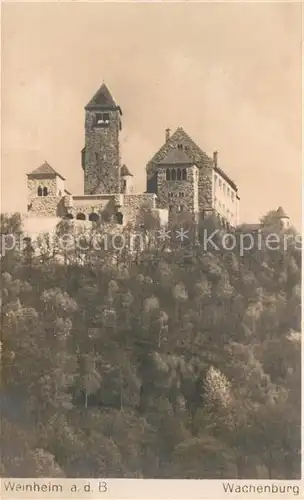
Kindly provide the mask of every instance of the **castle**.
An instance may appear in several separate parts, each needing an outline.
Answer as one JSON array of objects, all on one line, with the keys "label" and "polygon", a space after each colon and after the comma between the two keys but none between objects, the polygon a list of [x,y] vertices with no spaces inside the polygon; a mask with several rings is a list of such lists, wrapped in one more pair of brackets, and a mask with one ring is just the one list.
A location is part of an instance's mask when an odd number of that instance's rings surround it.
[{"label": "castle", "polygon": [[214,151],[212,159],[189,137],[183,129],[179,127],[171,136],[169,128],[165,132],[165,142],[146,166],[147,180],[147,189],[145,193],[134,193],[133,174],[121,160],[119,138],[122,127],[122,110],[113,98],[104,82],[85,108],[85,145],[81,152],[81,161],[84,174],[84,194],[74,195],[67,191],[64,177],[46,162],[27,175],[28,195],[28,217],[91,221],[114,222],[120,225],[132,224],[139,227],[143,222],[142,215],[146,209],[151,211],[160,224],[167,224],[173,214],[184,212],[189,213],[198,220],[214,213],[225,226],[236,227],[239,221],[239,198],[237,186],[218,165],[218,154]]}]

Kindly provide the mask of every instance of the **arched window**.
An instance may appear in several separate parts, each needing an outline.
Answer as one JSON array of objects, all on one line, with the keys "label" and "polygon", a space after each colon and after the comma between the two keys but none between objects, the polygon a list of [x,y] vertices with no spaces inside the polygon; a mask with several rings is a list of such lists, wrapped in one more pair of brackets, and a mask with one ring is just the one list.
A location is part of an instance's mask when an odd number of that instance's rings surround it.
[{"label": "arched window", "polygon": [[42,196],[43,191],[42,190],[41,186],[39,186],[37,192],[38,196]]},{"label": "arched window", "polygon": [[89,216],[89,221],[95,222],[99,220],[99,217],[97,213],[92,212]]},{"label": "arched window", "polygon": [[171,178],[174,182],[176,179],[176,170],[174,169],[172,169],[171,174]]},{"label": "arched window", "polygon": [[70,213],[69,213],[65,216],[67,217],[65,218],[70,220],[74,218],[72,214]]},{"label": "arched window", "polygon": [[187,170],[185,167],[182,171],[182,180],[187,180]]},{"label": "arched window", "polygon": [[116,220],[118,224],[123,224],[123,214],[119,212],[117,212],[116,215]]},{"label": "arched window", "polygon": [[43,196],[47,196],[48,195],[48,191],[47,187],[43,187]]},{"label": "arched window", "polygon": [[181,180],[182,178],[182,173],[181,169],[178,168],[177,171],[177,180]]},{"label": "arched window", "polygon": [[170,170],[168,169],[166,169],[166,179],[167,181],[170,180],[171,176],[170,175]]},{"label": "arched window", "polygon": [[84,213],[78,213],[76,217],[77,220],[86,220],[86,217]]}]

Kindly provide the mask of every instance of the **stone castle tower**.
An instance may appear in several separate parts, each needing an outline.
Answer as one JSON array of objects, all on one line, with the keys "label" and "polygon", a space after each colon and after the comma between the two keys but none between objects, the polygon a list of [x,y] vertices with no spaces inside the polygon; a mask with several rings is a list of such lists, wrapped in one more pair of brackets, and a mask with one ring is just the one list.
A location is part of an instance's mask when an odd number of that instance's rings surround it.
[{"label": "stone castle tower", "polygon": [[110,193],[119,193],[121,184],[120,173],[120,159],[119,136],[122,126],[121,118],[122,114],[121,108],[115,102],[106,85],[103,83],[100,88],[89,102],[85,108],[85,146],[82,152],[82,165],[84,172],[84,194],[88,195]]},{"label": "stone castle tower", "polygon": [[107,86],[103,83],[85,108],[85,143],[81,157],[84,174],[84,193],[74,195],[65,188],[65,179],[50,165],[46,162],[28,174],[28,218],[53,218],[55,224],[61,219],[80,221],[85,221],[89,223],[99,222],[105,225],[114,223],[119,226],[130,225],[141,228],[147,210],[153,213],[160,225],[165,224],[168,219],[168,211],[161,209],[157,206],[157,195],[153,193],[134,193],[133,175],[125,164],[121,165],[119,138],[122,127],[121,119],[122,113],[120,106],[116,104]]},{"label": "stone castle tower", "polygon": [[164,137],[165,141],[146,166],[147,182],[147,190],[143,193],[134,192],[133,175],[127,166],[121,162],[119,141],[122,127],[122,112],[120,107],[115,101],[104,82],[85,107],[85,143],[81,157],[84,174],[84,193],[74,195],[67,191],[64,177],[46,162],[28,175],[28,212],[29,216],[103,223],[127,224],[136,227],[143,227],[147,210],[152,212],[160,225],[169,223],[176,213],[183,212],[197,221],[214,213],[225,226],[237,227],[239,218],[239,202],[238,187],[220,166],[217,151],[210,158],[182,128],[178,127],[172,135],[168,128]]}]

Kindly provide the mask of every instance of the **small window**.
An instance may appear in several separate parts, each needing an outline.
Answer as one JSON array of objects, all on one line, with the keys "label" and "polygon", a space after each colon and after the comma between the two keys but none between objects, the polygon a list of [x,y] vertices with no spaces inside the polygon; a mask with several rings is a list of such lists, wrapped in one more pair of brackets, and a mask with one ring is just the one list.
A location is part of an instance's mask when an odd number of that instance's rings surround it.
[{"label": "small window", "polygon": [[73,215],[70,213],[69,212],[66,216],[66,219],[70,220],[73,219]]},{"label": "small window", "polygon": [[89,216],[89,221],[96,222],[99,220],[99,217],[97,213],[92,212]]},{"label": "small window", "polygon": [[175,181],[176,179],[176,170],[174,169],[172,169],[171,174],[171,180]]},{"label": "small window", "polygon": [[227,195],[230,196],[230,190],[228,186],[227,189]]},{"label": "small window", "polygon": [[182,174],[181,169],[177,169],[177,180],[181,180],[182,178]]},{"label": "small window", "polygon": [[48,195],[48,191],[47,187],[44,187],[43,190],[43,196],[47,196]]},{"label": "small window", "polygon": [[58,196],[62,196],[62,192],[63,191],[59,190]]},{"label": "small window", "polygon": [[218,178],[216,174],[214,177],[214,181],[216,185],[217,184]]},{"label": "small window", "polygon": [[169,198],[172,198],[173,196],[173,192],[169,192],[168,195]]},{"label": "small window", "polygon": [[86,217],[84,213],[78,213],[76,217],[77,220],[86,220]]},{"label": "small window", "polygon": [[219,180],[219,186],[221,189],[222,186],[222,182],[220,178]]},{"label": "small window", "polygon": [[168,169],[166,169],[166,179],[167,181],[171,179],[170,172],[170,170]]},{"label": "small window", "polygon": [[183,150],[183,144],[178,144],[177,146],[178,150],[181,150],[179,151]]},{"label": "small window", "polygon": [[96,116],[96,122],[95,120],[96,125],[108,125],[110,121],[110,117],[109,113],[97,113]]},{"label": "small window", "polygon": [[95,161],[97,164],[99,160],[99,156],[98,153],[95,153]]},{"label": "small window", "polygon": [[223,185],[223,191],[225,195],[226,193],[226,187],[224,183]]},{"label": "small window", "polygon": [[184,197],[184,192],[179,192],[179,197]]},{"label": "small window", "polygon": [[184,208],[184,206],[183,205],[179,205],[178,211],[181,212],[183,212]]},{"label": "small window", "polygon": [[42,196],[43,194],[42,188],[43,187],[39,186],[37,192],[38,196]]},{"label": "small window", "polygon": [[182,180],[187,180],[187,170],[185,167],[182,171]]},{"label": "small window", "polygon": [[119,212],[117,213],[116,214],[116,222],[121,225],[122,223],[123,225],[123,214]]},{"label": "small window", "polygon": [[233,203],[234,201],[234,193],[232,190],[231,195],[231,199]]}]

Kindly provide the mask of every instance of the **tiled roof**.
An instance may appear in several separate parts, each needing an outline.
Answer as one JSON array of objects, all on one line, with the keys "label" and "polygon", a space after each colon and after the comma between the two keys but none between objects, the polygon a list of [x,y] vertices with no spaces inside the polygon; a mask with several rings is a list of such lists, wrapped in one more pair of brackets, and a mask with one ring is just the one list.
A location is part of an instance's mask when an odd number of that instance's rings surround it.
[{"label": "tiled roof", "polygon": [[170,137],[162,146],[149,162],[147,167],[148,171],[151,166],[156,164],[163,164],[167,163],[166,151],[169,143],[175,144],[179,141],[184,147],[188,147],[189,158],[191,154],[191,163],[196,164],[199,168],[203,165],[208,167],[213,168],[230,184],[233,189],[237,190],[237,186],[224,171],[220,168],[214,165],[214,160],[196,144],[190,136],[186,133],[182,127],[178,127],[174,133]]},{"label": "tiled roof", "polygon": [[121,171],[121,176],[133,176],[133,174],[129,171],[128,167],[124,164],[123,166],[122,164]]},{"label": "tiled roof", "polygon": [[182,127],[178,127],[175,131],[170,137],[153,156],[149,163],[152,164],[159,164],[165,157],[166,151],[169,143],[175,144],[177,142],[189,147],[189,153],[191,150],[191,163],[195,163],[199,167],[203,164],[207,166],[213,167],[213,161],[192,139],[183,129]]},{"label": "tiled roof", "polygon": [[173,148],[168,151],[168,153],[162,160],[157,163],[160,164],[167,165],[178,164],[194,164],[193,160],[182,150],[180,150],[176,148]]},{"label": "tiled roof", "polygon": [[231,179],[220,167],[216,166],[214,166],[214,168],[215,172],[216,172],[223,177],[228,184],[230,184],[231,187],[237,191],[238,188],[237,187],[235,183]]},{"label": "tiled roof", "polygon": [[57,172],[45,161],[43,164],[28,174],[26,175],[31,176],[50,175],[54,175],[59,176],[62,180],[66,180],[65,179],[62,175]]},{"label": "tiled roof", "polygon": [[111,94],[107,86],[106,86],[104,82],[99,89],[95,94],[91,100],[89,102],[85,108],[86,109],[118,109],[122,115],[120,107],[116,104],[116,103]]}]

